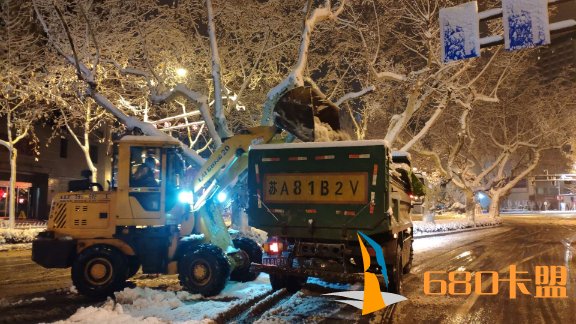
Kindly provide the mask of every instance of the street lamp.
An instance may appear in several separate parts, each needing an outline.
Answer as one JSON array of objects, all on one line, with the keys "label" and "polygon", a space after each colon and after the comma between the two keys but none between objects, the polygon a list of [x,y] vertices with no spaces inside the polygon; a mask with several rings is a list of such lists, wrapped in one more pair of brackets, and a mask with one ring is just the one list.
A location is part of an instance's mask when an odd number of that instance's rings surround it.
[{"label": "street lamp", "polygon": [[185,77],[187,74],[187,70],[183,68],[180,68],[176,69],[176,74],[180,77]]}]

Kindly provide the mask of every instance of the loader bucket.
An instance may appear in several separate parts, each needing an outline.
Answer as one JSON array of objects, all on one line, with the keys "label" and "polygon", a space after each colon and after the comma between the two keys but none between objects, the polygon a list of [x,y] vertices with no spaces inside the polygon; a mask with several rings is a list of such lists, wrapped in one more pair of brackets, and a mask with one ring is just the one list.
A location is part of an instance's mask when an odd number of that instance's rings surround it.
[{"label": "loader bucket", "polygon": [[310,87],[297,87],[285,93],[279,100],[274,109],[275,115],[275,124],[305,142],[313,142],[315,139],[314,133],[315,127],[315,117],[321,122],[329,125],[335,131],[340,130],[339,113],[338,107],[327,99],[320,93]]}]

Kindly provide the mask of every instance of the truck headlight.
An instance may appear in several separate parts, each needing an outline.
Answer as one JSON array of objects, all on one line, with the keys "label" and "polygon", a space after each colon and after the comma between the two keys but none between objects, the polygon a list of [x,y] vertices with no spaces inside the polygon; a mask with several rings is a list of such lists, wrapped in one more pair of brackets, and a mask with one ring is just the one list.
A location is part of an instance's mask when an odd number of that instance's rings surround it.
[{"label": "truck headlight", "polygon": [[193,193],[190,191],[181,191],[180,193],[179,191],[178,198],[179,202],[183,203],[192,204],[193,202]]}]

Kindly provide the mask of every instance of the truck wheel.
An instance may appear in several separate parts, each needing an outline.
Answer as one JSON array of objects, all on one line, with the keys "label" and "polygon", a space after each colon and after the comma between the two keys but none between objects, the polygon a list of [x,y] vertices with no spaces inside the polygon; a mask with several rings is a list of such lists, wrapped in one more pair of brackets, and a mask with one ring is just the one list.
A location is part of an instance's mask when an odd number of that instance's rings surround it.
[{"label": "truck wheel", "polygon": [[413,237],[410,241],[410,254],[408,262],[404,268],[403,267],[403,272],[404,274],[408,274],[410,273],[413,261],[413,257],[414,253],[413,248]]},{"label": "truck wheel", "polygon": [[129,256],[127,259],[127,269],[128,267],[127,275],[127,279],[132,277],[137,273],[140,268],[141,265],[137,256]]},{"label": "truck wheel", "polygon": [[401,292],[402,266],[402,250],[400,245],[398,243],[397,247],[396,252],[395,262],[392,269],[388,270],[389,283],[388,288],[388,292],[398,294],[402,293]]},{"label": "truck wheel", "polygon": [[74,285],[81,294],[91,297],[97,298],[101,298],[112,295],[116,291],[121,290],[124,286],[126,278],[127,268],[126,258],[122,253],[111,247],[105,246],[94,246],[86,249],[75,259],[72,265],[71,274],[72,280]]},{"label": "truck wheel", "polygon": [[270,274],[270,281],[273,291],[279,290],[283,288],[286,288],[288,292],[293,293],[299,291],[306,282],[308,277],[290,276],[279,274]]},{"label": "truck wheel", "polygon": [[237,238],[232,240],[235,247],[241,250],[241,253],[243,253],[247,259],[244,265],[236,268],[231,272],[230,279],[234,281],[245,282],[251,281],[255,280],[258,276],[260,272],[250,272],[250,265],[252,262],[257,263],[262,263],[262,250],[258,244],[254,241],[248,238]]},{"label": "truck wheel", "polygon": [[192,293],[199,293],[206,297],[213,296],[221,292],[225,285],[229,276],[230,268],[228,261],[220,248],[212,244],[202,244],[197,246],[192,250],[183,255],[178,264],[179,279],[182,286],[188,291]]}]

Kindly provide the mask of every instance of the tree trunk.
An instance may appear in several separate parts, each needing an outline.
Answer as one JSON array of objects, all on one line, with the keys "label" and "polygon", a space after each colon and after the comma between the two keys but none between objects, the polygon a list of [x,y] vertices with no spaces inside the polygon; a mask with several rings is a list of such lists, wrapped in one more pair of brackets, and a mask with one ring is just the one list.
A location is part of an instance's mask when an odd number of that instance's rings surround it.
[{"label": "tree trunk", "polygon": [[491,195],[491,203],[489,209],[489,217],[494,218],[500,216],[500,200],[501,198],[499,193],[498,193]]},{"label": "tree trunk", "polygon": [[91,172],[91,174],[90,181],[93,183],[97,183],[97,169],[91,159],[89,149],[89,145],[88,147],[84,147],[82,148],[85,158],[88,168]]},{"label": "tree trunk", "polygon": [[15,217],[16,195],[16,170],[17,164],[16,166],[17,156],[17,149],[13,146],[9,149],[10,155],[10,181],[8,199],[9,197],[9,228],[12,229],[15,227]]},{"label": "tree trunk", "polygon": [[245,233],[249,232],[248,218],[242,207],[242,203],[235,199],[232,203],[231,210],[231,214],[232,228],[237,230],[241,232],[241,233]]},{"label": "tree trunk", "polygon": [[472,190],[465,190],[465,196],[466,200],[465,203],[467,219],[473,222],[475,222],[476,202],[475,204],[474,193]]},{"label": "tree trunk", "polygon": [[206,4],[208,13],[208,28],[212,60],[212,72],[214,91],[214,110],[215,120],[218,126],[217,132],[221,138],[228,138],[234,135],[228,128],[226,118],[224,114],[222,99],[221,72],[221,63],[217,43],[213,9],[211,0],[206,0]]},{"label": "tree trunk", "polygon": [[247,183],[244,181],[237,183],[233,191],[233,199],[231,207],[231,214],[232,228],[236,229],[242,233],[248,233],[250,229],[248,222],[248,216],[244,210],[246,206],[248,200],[247,187]]}]

